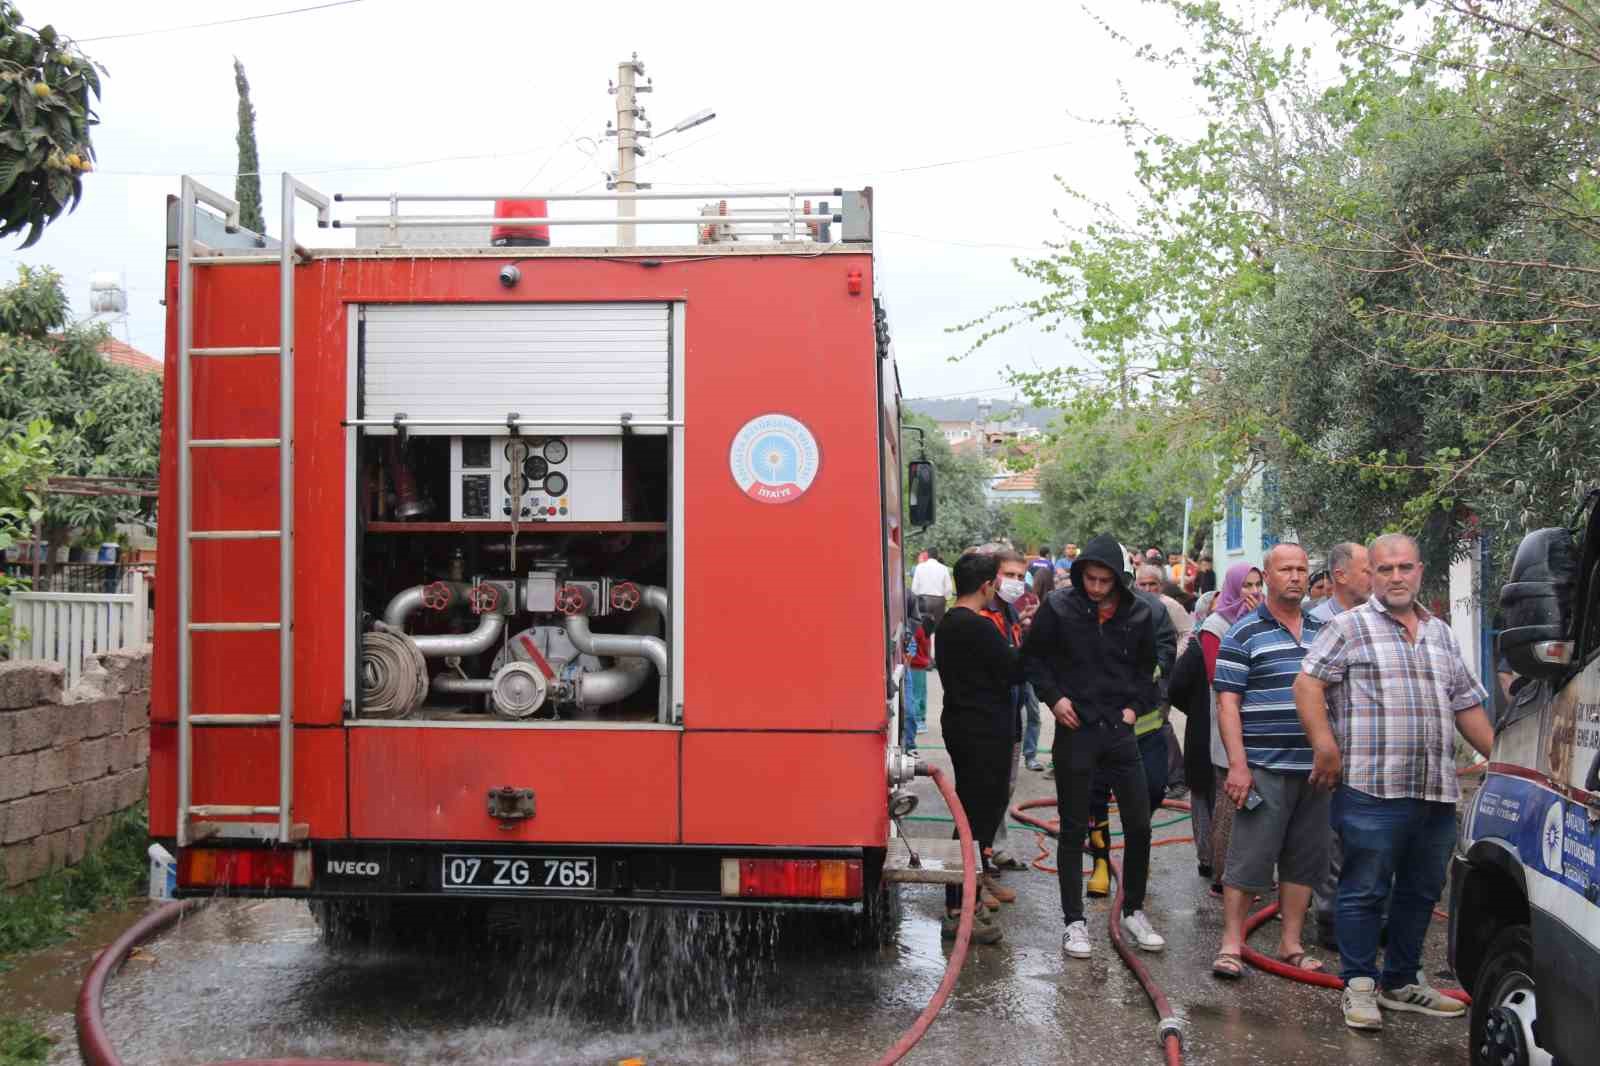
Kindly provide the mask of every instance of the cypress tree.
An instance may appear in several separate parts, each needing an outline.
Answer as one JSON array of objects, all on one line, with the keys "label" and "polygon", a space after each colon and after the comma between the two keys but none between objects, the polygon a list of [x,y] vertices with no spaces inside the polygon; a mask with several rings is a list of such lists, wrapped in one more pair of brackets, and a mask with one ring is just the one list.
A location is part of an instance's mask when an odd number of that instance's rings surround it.
[{"label": "cypress tree", "polygon": [[260,168],[254,130],[255,114],[249,98],[249,86],[243,66],[235,56],[234,62],[235,78],[238,95],[238,130],[237,135],[238,157],[235,198],[240,207],[241,226],[257,233],[265,233],[262,211]]}]

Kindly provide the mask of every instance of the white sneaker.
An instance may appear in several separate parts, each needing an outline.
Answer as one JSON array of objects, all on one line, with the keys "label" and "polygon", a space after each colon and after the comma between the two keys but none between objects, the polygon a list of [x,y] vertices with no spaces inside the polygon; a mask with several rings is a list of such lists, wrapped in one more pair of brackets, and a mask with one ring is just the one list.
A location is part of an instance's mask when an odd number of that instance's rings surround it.
[{"label": "white sneaker", "polygon": [[1080,959],[1087,959],[1091,957],[1092,953],[1086,922],[1079,920],[1068,925],[1063,941],[1063,949],[1069,957]]},{"label": "white sneaker", "polygon": [[1424,981],[1418,981],[1400,988],[1391,990],[1378,989],[1376,999],[1379,1008],[1385,1010],[1411,1012],[1442,1018],[1459,1018],[1467,1016],[1467,1006],[1463,1002],[1444,995]]},{"label": "white sneaker", "polygon": [[1123,930],[1140,949],[1151,952],[1159,952],[1166,946],[1165,938],[1156,933],[1144,912],[1138,909],[1132,915],[1124,915],[1121,920]]},{"label": "white sneaker", "polygon": [[1381,1030],[1384,1026],[1379,1006],[1375,980],[1368,977],[1358,977],[1347,982],[1343,995],[1342,1004],[1345,1023],[1349,1028],[1361,1030]]}]

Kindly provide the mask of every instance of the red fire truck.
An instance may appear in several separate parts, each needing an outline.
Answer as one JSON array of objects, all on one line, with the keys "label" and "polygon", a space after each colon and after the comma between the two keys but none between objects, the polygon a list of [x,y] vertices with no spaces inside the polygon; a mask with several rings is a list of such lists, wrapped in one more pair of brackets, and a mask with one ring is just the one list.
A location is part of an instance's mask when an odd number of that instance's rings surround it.
[{"label": "red fire truck", "polygon": [[[695,236],[684,246],[549,247],[545,227],[601,222],[555,196],[533,206],[503,197],[323,196],[285,175],[279,240],[239,230],[236,204],[187,178],[169,209],[168,339],[151,769],[150,824],[178,855],[178,895],[296,896],[353,917],[399,902],[577,900],[698,906],[786,906],[878,915],[892,791],[912,770],[897,748],[903,585],[899,387],[873,280],[871,190],[783,191],[777,207],[727,213],[728,193],[636,197],[714,203],[667,219]],[[310,251],[294,239],[315,210],[319,226],[356,229],[355,247]],[[914,505],[931,510],[931,469],[912,470]],[[445,199],[481,202],[474,217],[436,214]],[[737,194],[770,205],[773,192]]]}]

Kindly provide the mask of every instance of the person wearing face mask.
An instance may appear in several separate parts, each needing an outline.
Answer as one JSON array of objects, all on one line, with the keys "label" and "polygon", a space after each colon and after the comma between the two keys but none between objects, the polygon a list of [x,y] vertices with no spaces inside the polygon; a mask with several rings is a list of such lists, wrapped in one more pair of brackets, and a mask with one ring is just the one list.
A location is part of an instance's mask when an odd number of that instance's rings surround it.
[{"label": "person wearing face mask", "polygon": [[[995,555],[972,551],[960,556],[953,570],[957,601],[939,623],[935,637],[936,663],[944,693],[941,727],[953,768],[957,795],[969,819],[979,862],[983,851],[991,846],[1005,805],[1009,780],[1007,762],[1014,759],[1017,729],[1017,714],[1014,690],[1021,678],[1018,653],[1013,641],[1002,634],[986,614],[999,584],[1000,559]],[[994,944],[1002,938],[1001,928],[985,907],[978,907],[972,937],[980,944]],[[960,886],[947,885],[942,935],[954,939],[960,919]]]},{"label": "person wearing face mask", "polygon": [[[1028,592],[1026,582],[1028,561],[1019,553],[1002,545],[990,544],[979,550],[994,556],[998,561],[996,593],[980,613],[990,620],[1013,647],[1019,648],[1038,606],[1038,600]],[[1016,891],[998,884],[1004,870],[1024,870],[1028,867],[1011,850],[1006,817],[1015,788],[1022,755],[1022,711],[1027,699],[1026,685],[1019,683],[1013,691],[1013,701],[1017,710],[1016,749],[1010,760],[1007,791],[986,871],[985,890],[990,897],[1004,903],[1015,902]]]}]

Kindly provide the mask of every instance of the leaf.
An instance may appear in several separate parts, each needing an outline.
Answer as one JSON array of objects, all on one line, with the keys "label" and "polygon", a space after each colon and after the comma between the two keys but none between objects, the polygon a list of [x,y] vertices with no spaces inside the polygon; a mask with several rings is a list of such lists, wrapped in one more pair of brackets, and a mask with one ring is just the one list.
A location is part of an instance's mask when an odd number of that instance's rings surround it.
[{"label": "leaf", "polygon": [[0,197],[8,192],[25,168],[26,163],[23,157],[8,151],[0,151]]},{"label": "leaf", "polygon": [[66,203],[72,192],[72,178],[66,171],[52,172],[48,180],[48,188],[50,197],[60,207],[65,207]]}]

